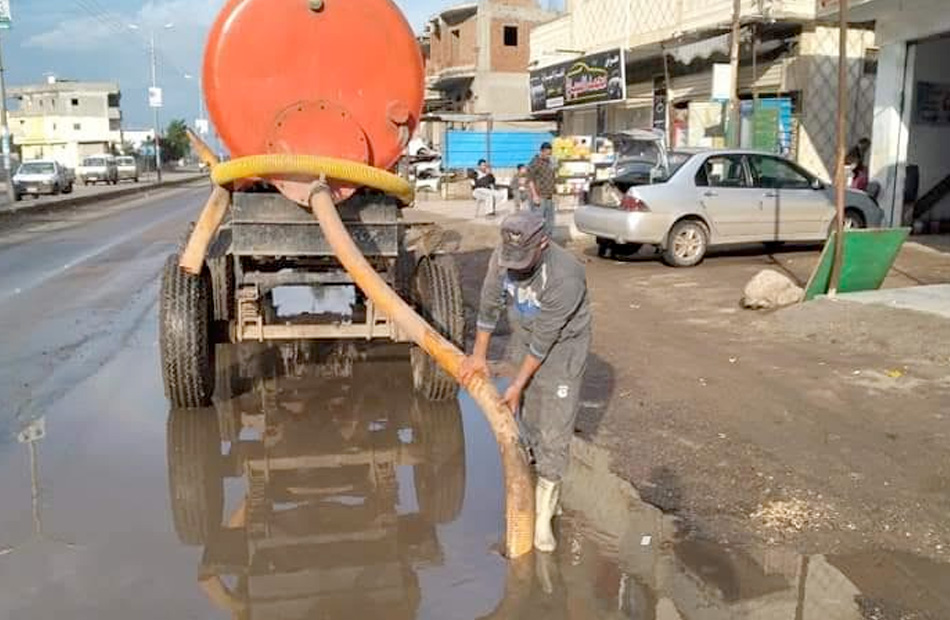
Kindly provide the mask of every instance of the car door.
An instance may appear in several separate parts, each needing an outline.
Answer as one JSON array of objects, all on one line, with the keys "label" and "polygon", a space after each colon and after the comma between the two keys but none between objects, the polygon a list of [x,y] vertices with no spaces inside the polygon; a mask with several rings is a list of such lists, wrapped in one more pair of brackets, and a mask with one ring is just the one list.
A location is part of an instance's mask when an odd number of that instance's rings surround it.
[{"label": "car door", "polygon": [[794,163],[776,156],[766,155],[749,155],[748,162],[754,185],[760,196],[759,215],[763,231],[762,241],[786,241],[820,239],[826,235],[829,216],[833,210],[821,183]]},{"label": "car door", "polygon": [[752,186],[744,156],[740,154],[715,154],[707,157],[695,176],[697,199],[702,211],[711,223],[715,231],[717,243],[732,243],[745,241],[755,236],[759,194]]}]

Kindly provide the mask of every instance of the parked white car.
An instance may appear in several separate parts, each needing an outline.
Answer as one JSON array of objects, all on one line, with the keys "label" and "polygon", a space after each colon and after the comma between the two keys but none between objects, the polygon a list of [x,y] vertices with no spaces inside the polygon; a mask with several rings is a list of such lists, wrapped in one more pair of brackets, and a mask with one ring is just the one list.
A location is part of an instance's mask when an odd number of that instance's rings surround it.
[{"label": "parked white car", "polygon": [[15,200],[20,201],[24,195],[31,195],[38,196],[42,194],[57,195],[61,193],[68,194],[73,191],[73,184],[68,169],[56,161],[48,160],[35,160],[22,163],[12,179]]},{"label": "parked white car", "polygon": [[134,156],[120,156],[116,158],[117,176],[119,181],[128,180],[138,183],[139,181],[139,169],[137,161]]},{"label": "parked white car", "polygon": [[[702,262],[710,246],[749,243],[814,242],[826,239],[835,217],[833,189],[795,163],[774,154],[740,150],[713,150],[690,153],[666,181],[632,186],[624,193],[615,182],[595,184],[589,194],[588,203],[575,212],[575,221],[579,230],[597,238],[599,256],[636,252],[642,245],[653,245],[662,250],[664,260],[674,267],[692,267]],[[848,190],[845,226],[852,228],[880,227],[885,215],[873,199],[863,192]]]},{"label": "parked white car", "polygon": [[118,171],[115,159],[112,155],[98,155],[85,158],[79,167],[77,175],[80,182],[84,185],[99,183],[106,183],[115,185],[118,181]]}]

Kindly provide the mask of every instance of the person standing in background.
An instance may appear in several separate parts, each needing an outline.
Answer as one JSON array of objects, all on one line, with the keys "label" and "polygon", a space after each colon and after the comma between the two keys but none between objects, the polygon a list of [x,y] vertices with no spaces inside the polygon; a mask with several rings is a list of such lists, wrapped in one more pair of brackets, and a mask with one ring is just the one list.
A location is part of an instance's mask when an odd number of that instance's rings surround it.
[{"label": "person standing in background", "polygon": [[545,222],[545,234],[552,240],[555,226],[555,213],[554,196],[556,191],[557,165],[553,157],[553,149],[550,143],[546,142],[541,145],[539,154],[530,163],[527,172],[532,203],[534,208],[539,210]]},{"label": "person standing in background", "polygon": [[516,211],[520,211],[526,207],[530,208],[531,200],[531,195],[527,170],[527,166],[523,164],[519,164],[517,168],[517,173],[514,180],[513,186]]}]

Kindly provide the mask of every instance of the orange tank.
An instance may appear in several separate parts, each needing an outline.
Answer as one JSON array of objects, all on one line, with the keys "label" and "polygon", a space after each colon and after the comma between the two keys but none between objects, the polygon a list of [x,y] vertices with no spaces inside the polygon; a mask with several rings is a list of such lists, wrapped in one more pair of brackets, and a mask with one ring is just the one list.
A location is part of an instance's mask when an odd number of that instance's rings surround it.
[{"label": "orange tank", "polygon": [[389,169],[396,163],[419,121],[424,98],[424,65],[414,33],[397,6],[390,0],[229,0],[218,16],[209,35],[203,70],[205,94],[210,115],[221,138],[234,157],[267,153],[289,153],[338,157]]}]

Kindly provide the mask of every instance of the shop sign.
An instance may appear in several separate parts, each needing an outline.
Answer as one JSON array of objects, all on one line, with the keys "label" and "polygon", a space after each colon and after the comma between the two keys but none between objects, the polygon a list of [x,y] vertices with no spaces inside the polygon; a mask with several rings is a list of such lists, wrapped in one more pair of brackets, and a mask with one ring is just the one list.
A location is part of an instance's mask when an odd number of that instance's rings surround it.
[{"label": "shop sign", "polygon": [[531,109],[534,113],[547,111],[626,100],[626,81],[623,50],[618,49],[586,56],[576,60],[539,69],[531,72],[530,77]]},{"label": "shop sign", "polygon": [[950,84],[946,83],[918,82],[917,86],[916,109],[916,123],[924,125],[950,125]]}]

